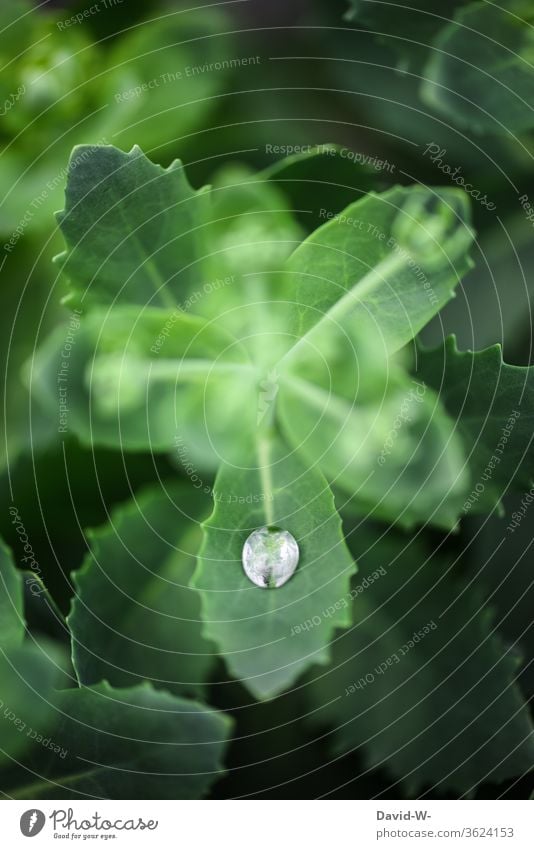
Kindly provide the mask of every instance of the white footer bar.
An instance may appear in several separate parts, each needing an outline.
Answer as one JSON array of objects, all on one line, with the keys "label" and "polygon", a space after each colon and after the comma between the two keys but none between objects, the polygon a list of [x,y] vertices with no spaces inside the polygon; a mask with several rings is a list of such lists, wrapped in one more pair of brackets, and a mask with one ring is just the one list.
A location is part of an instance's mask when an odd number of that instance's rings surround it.
[{"label": "white footer bar", "polygon": [[255,801],[72,801],[52,800],[48,801],[4,801],[0,803],[0,822],[3,845],[10,848],[19,846],[48,847],[76,843],[80,845],[143,846],[191,846],[209,849],[284,849],[294,846],[322,849],[339,842],[348,849],[366,849],[370,847],[397,847],[403,849],[438,849],[442,847],[502,847],[506,849],[534,849],[534,802],[524,801],[348,801]]}]

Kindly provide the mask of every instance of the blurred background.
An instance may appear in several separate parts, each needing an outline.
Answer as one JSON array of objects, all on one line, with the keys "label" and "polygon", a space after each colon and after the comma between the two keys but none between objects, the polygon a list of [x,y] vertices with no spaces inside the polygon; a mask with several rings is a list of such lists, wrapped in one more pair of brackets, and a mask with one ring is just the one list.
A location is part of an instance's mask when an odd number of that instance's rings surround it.
[{"label": "blurred background", "polygon": [[[25,364],[52,328],[69,316],[61,301],[66,292],[51,259],[64,247],[53,214],[62,208],[68,155],[76,143],[111,143],[127,151],[137,143],[153,161],[166,165],[180,157],[194,188],[210,182],[220,167],[235,160],[261,170],[273,166],[285,153],[333,142],[345,151],[331,171],[320,162],[311,182],[291,185],[291,199],[305,229],[316,229],[320,207],[339,212],[360,190],[381,190],[395,184],[464,185],[471,195],[477,238],[475,266],[457,290],[457,296],[424,333],[425,343],[436,344],[453,331],[461,348],[477,349],[501,341],[507,362],[525,366],[531,362],[532,332],[530,302],[533,280],[534,172],[532,165],[534,94],[532,9],[526,1],[505,4],[521,17],[511,19],[492,4],[414,0],[394,5],[366,0],[235,0],[207,3],[113,0],[35,3],[10,0],[0,6],[0,65],[0,190],[1,270],[0,307],[5,433],[0,446],[1,484],[0,534],[14,547],[16,537],[7,510],[14,501],[23,514],[48,586],[62,611],[68,611],[72,591],[69,574],[81,564],[87,546],[81,528],[102,523],[113,507],[150,482],[178,474],[166,457],[84,449],[73,439],[60,440],[56,428],[29,399],[22,376]],[[293,720],[306,712],[300,689],[272,704],[252,704],[238,683],[213,690],[209,702],[234,713],[241,736],[231,749],[228,776],[215,787],[215,796],[302,797],[400,797],[407,792],[385,770],[365,770],[358,753],[332,761],[326,734]],[[525,657],[533,657],[534,639],[530,625],[533,598],[527,560],[531,533],[525,521],[509,543],[494,553],[499,527],[494,521],[470,519],[445,550],[458,572],[484,570],[484,586],[510,640],[520,639]],[[533,782],[526,778],[507,787],[482,786],[478,795],[529,797]],[[526,662],[521,680],[527,698],[534,696],[534,674]],[[508,94],[505,112],[492,82],[494,74]],[[438,544],[430,533],[427,545]]]}]

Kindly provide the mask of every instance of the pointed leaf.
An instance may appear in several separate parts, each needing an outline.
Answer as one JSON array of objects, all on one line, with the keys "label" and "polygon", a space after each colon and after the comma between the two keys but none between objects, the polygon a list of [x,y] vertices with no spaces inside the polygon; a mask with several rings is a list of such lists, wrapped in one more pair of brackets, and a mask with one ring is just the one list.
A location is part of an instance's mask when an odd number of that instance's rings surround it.
[{"label": "pointed leaf", "polygon": [[474,235],[469,227],[469,209],[467,195],[456,189],[397,188],[379,194],[369,194],[320,227],[297,248],[287,262],[288,282],[295,294],[294,333],[311,344],[325,322],[349,322],[356,327],[359,321],[371,320],[390,354],[403,346],[453,297],[453,290],[470,266],[467,253]]},{"label": "pointed leaf", "polygon": [[201,638],[200,601],[197,594],[189,585],[200,540],[199,518],[209,510],[209,500],[185,482],[168,488],[150,489],[114,513],[109,524],[89,534],[91,551],[80,570],[74,574],[75,597],[68,621],[72,633],[74,666],[81,684],[93,684],[104,679],[122,688],[149,678],[158,686],[183,695],[198,695],[213,663],[213,646]]},{"label": "pointed leaf", "polygon": [[57,259],[70,282],[73,300],[87,304],[133,303],[172,307],[183,298],[185,292],[202,278],[201,260],[204,255],[201,239],[201,228],[205,213],[206,195],[204,191],[196,192],[189,186],[181,164],[177,159],[167,170],[149,161],[137,146],[127,154],[112,146],[77,146],[71,155],[67,180],[65,210],[57,216],[68,248]]},{"label": "pointed leaf", "polygon": [[[204,524],[205,535],[193,584],[201,591],[205,636],[217,643],[230,671],[259,699],[273,697],[288,687],[312,664],[328,662],[330,640],[336,627],[346,627],[350,621],[343,600],[346,595],[350,576],[355,568],[344,542],[339,518],[327,483],[316,469],[308,467],[278,439],[265,436],[259,443],[258,456],[248,453],[246,468],[222,467],[215,482],[216,503],[213,514]],[[254,585],[245,574],[241,563],[243,544],[252,531],[265,525],[280,527],[293,535],[300,549],[298,569],[287,583],[277,589],[264,589]],[[333,605],[332,613],[298,640],[291,631]]]},{"label": "pointed leaf", "polygon": [[60,720],[53,734],[66,754],[55,760],[44,777],[11,793],[16,798],[36,798],[185,799],[202,797],[221,773],[221,760],[231,726],[230,720],[202,705],[155,690],[148,684],[128,689],[114,689],[104,682],[96,687],[62,691],[56,695],[55,704]]}]

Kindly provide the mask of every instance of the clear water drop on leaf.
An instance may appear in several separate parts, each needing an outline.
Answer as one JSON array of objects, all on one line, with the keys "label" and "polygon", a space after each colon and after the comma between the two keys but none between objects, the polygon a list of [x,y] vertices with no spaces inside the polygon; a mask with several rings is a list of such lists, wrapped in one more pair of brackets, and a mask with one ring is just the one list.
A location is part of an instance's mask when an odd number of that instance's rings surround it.
[{"label": "clear water drop on leaf", "polygon": [[295,539],[288,531],[272,526],[264,526],[252,532],[244,543],[242,555],[243,568],[248,578],[256,585],[263,588],[276,588],[281,586],[289,580],[297,568],[299,557],[299,548]]}]

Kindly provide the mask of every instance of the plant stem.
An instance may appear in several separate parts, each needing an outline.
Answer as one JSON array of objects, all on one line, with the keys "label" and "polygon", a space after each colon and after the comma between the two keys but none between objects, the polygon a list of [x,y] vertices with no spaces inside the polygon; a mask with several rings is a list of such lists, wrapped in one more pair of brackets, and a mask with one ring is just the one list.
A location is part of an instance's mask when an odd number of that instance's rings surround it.
[{"label": "plant stem", "polygon": [[257,448],[259,470],[262,492],[264,496],[264,509],[267,527],[274,524],[274,516],[272,504],[273,502],[273,490],[270,459],[270,440],[268,435],[263,435],[258,439]]}]

